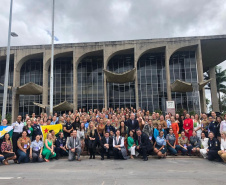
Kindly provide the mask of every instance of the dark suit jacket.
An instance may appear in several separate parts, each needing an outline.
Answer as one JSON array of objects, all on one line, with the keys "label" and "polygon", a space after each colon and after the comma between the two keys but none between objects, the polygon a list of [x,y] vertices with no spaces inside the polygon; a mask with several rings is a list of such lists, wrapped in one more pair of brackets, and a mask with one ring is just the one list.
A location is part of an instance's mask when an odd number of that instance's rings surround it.
[{"label": "dark suit jacket", "polygon": [[[147,151],[151,151],[153,148],[153,146],[148,137],[147,134],[146,135],[143,131],[141,135],[141,140],[140,147],[143,148],[143,147],[147,148]],[[138,139],[138,135],[136,138],[137,143],[139,143]]]},{"label": "dark suit jacket", "polygon": [[130,130],[135,130],[135,132],[138,128],[139,130],[139,124],[137,120],[135,118],[134,120],[134,124],[132,124],[132,120],[130,118],[127,122],[127,125],[130,133]]},{"label": "dark suit jacket", "polygon": [[[108,142],[109,146],[109,150],[111,150],[113,147],[113,138],[111,137],[109,137],[109,144]],[[105,137],[102,137],[100,144],[102,148],[104,148],[104,144],[107,144],[106,139]]]}]

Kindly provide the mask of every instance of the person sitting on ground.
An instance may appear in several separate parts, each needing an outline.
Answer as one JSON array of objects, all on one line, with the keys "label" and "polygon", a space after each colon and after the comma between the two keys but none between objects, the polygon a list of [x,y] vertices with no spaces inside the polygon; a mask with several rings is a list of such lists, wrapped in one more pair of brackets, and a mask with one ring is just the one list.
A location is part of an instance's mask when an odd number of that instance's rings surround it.
[{"label": "person sitting on ground", "polygon": [[196,155],[200,153],[201,143],[201,142],[198,136],[197,137],[197,132],[195,131],[193,131],[193,133],[191,137],[190,138],[190,143],[192,147],[192,151],[194,155]]},{"label": "person sitting on ground", "polygon": [[226,163],[226,133],[224,130],[221,134],[221,149],[222,150],[218,151],[218,153],[222,160]]},{"label": "person sitting on ground", "polygon": [[208,160],[212,161],[215,160],[220,161],[221,159],[219,155],[218,156],[218,152],[220,149],[220,144],[218,139],[214,137],[214,133],[213,132],[209,132],[209,136],[208,147],[207,152]]},{"label": "person sitting on ground", "polygon": [[59,136],[56,140],[55,144],[56,148],[55,149],[56,155],[56,159],[58,159],[61,155],[61,157],[66,156],[68,156],[68,152],[66,148],[66,140],[63,134],[63,132],[61,132],[60,131]]},{"label": "person sitting on ground", "polygon": [[71,161],[75,160],[75,155],[77,155],[77,161],[81,161],[80,157],[81,151],[81,144],[80,140],[77,136],[77,132],[75,129],[72,133],[72,135],[69,139],[67,145],[68,150],[69,148],[69,155],[68,160]]},{"label": "person sitting on ground", "polygon": [[181,133],[181,137],[179,137],[178,142],[178,144],[177,151],[181,151],[182,153],[182,155],[189,154],[187,155],[191,155],[191,151],[192,147],[193,146],[189,145],[189,142],[188,137],[185,136],[185,131],[182,131]]},{"label": "person sitting on ground", "polygon": [[127,159],[127,153],[126,149],[124,145],[124,137],[120,136],[120,130],[116,130],[116,135],[113,139],[113,145],[114,159]]},{"label": "person sitting on ground", "polygon": [[173,130],[171,127],[169,130],[169,135],[168,133],[166,137],[167,147],[171,155],[173,155],[177,156],[177,151],[176,138],[174,132],[173,134]]},{"label": "person sitting on ground", "polygon": [[133,159],[135,158],[132,156],[136,155],[136,146],[138,145],[137,140],[135,144],[134,134],[131,130],[129,133],[129,137],[127,138],[128,146],[128,150],[130,153],[130,158]]},{"label": "person sitting on ground", "polygon": [[209,137],[208,139],[205,135],[205,132],[202,132],[201,135],[201,146],[200,153],[203,157],[205,160],[207,157],[207,152]]},{"label": "person sitting on ground", "polygon": [[44,146],[42,154],[44,158],[45,161],[48,162],[49,162],[50,157],[51,158],[55,158],[56,157],[56,153],[54,151],[52,138],[52,134],[50,133],[48,133],[47,136],[47,138],[44,143]]},{"label": "person sitting on ground", "polygon": [[139,129],[136,132],[137,138],[136,136],[136,141],[134,142],[138,143],[138,146],[136,146],[136,149],[139,153],[140,154],[143,156],[143,160],[146,161],[148,160],[147,154],[150,154],[151,153],[153,149],[153,145],[152,144],[149,140],[148,136]]},{"label": "person sitting on ground", "polygon": [[102,138],[100,142],[101,146],[101,160],[104,160],[104,156],[105,154],[107,155],[107,159],[110,159],[110,157],[113,153],[113,138],[109,137],[109,135],[110,135],[107,131]]},{"label": "person sitting on ground", "polygon": [[10,164],[7,162],[10,160],[15,160],[17,157],[15,153],[13,151],[12,144],[10,140],[10,136],[9,133],[6,133],[3,138],[3,141],[1,145],[1,150],[3,157],[4,155],[5,160],[2,162],[6,165]]},{"label": "person sitting on ground", "polygon": [[17,163],[20,164],[21,162],[25,162],[25,163],[29,162],[29,153],[30,149],[31,141],[29,137],[27,137],[27,132],[25,131],[22,132],[22,137],[18,139],[17,144],[18,148],[17,152],[18,156],[18,160]]},{"label": "person sitting on ground", "polygon": [[31,143],[30,150],[30,160],[33,162],[43,162],[42,154],[43,148],[43,143],[40,139],[40,137],[41,136],[37,135],[35,140]]},{"label": "person sitting on ground", "polygon": [[161,158],[165,158],[166,156],[166,150],[167,152],[166,145],[166,141],[164,137],[164,132],[162,131],[160,131],[159,136],[158,135],[154,144],[154,151],[157,155],[159,159]]}]

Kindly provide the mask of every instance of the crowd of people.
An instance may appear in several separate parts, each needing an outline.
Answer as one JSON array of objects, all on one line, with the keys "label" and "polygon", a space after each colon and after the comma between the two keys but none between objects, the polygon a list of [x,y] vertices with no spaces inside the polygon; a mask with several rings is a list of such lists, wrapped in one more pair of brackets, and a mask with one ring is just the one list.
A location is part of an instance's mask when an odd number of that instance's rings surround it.
[{"label": "crowd of people", "polygon": [[[182,115],[176,114],[175,116],[170,113],[164,115],[139,109],[137,110],[131,107],[130,109],[124,108],[113,110],[112,108],[99,110],[95,109],[87,112],[83,109],[79,109],[78,111],[65,113],[60,116],[56,113],[52,116],[48,116],[46,113],[36,116],[34,112],[31,117],[27,115],[23,118],[19,115],[16,121],[12,124],[13,128],[12,139],[8,133],[5,134],[1,143],[0,161],[7,166],[10,160],[14,160],[15,163],[38,162],[48,162],[52,159],[58,159],[66,155],[69,161],[76,160],[81,162],[81,155],[89,154],[89,159],[95,159],[96,154],[100,154],[101,160],[113,158],[116,159],[132,159],[136,158],[140,155],[144,161],[148,161],[148,155],[156,155],[159,159],[166,158],[167,155],[177,156],[178,154],[191,156],[192,155],[199,156],[207,159],[226,162],[226,114],[222,117],[213,112],[209,115],[205,114],[206,113],[191,115],[185,110]],[[45,140],[43,138],[41,126],[50,125],[55,125],[62,124],[63,129],[56,137],[54,130],[50,130]],[[3,120],[1,125],[7,125],[7,120]]]}]

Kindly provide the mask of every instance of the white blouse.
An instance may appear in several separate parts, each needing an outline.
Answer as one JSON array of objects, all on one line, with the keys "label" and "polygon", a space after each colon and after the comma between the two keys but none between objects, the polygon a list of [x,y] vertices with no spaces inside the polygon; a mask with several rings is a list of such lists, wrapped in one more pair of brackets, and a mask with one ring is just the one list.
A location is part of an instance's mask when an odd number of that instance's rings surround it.
[{"label": "white blouse", "polygon": [[226,151],[226,139],[221,139],[221,150],[222,150]]},{"label": "white blouse", "polygon": [[208,148],[208,144],[209,138],[203,138],[205,139],[201,139],[202,147],[203,145],[204,149],[207,149]]}]

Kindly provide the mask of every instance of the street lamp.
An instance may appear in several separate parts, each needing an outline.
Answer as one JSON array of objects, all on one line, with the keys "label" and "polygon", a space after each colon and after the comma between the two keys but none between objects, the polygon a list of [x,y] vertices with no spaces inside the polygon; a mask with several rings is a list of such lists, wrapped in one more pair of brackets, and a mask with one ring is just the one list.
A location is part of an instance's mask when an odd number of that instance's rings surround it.
[{"label": "street lamp", "polygon": [[2,120],[5,119],[6,113],[7,100],[8,84],[9,67],[10,55],[10,42],[11,36],[15,37],[19,36],[14,32],[11,32],[12,13],[12,10],[13,0],[11,0],[10,3],[10,11],[9,20],[8,37],[8,42],[7,51],[6,66],[5,70],[4,87],[3,103],[2,112]]}]

